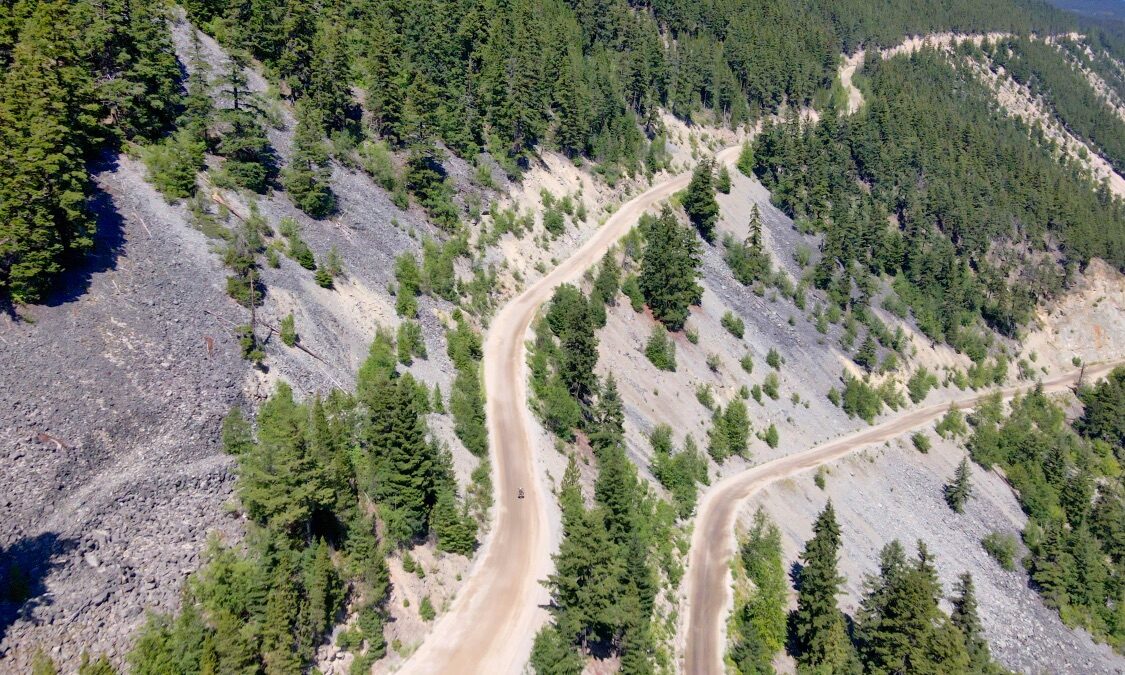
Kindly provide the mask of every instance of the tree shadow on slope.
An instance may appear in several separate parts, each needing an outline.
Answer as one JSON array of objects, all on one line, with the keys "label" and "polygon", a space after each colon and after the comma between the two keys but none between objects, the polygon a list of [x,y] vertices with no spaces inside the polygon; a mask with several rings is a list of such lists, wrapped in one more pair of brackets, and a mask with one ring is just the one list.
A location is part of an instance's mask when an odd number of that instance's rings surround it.
[{"label": "tree shadow on slope", "polygon": [[46,594],[45,579],[49,573],[67,553],[75,548],[76,540],[60,537],[56,534],[48,532],[31,537],[24,537],[7,547],[0,546],[0,641],[4,638],[8,628],[18,619],[35,620],[31,617],[35,609],[52,604],[52,598]]},{"label": "tree shadow on slope", "polygon": [[[48,307],[57,307],[77,300],[87,293],[96,274],[116,269],[117,260],[125,244],[124,222],[114,203],[111,195],[92,182],[92,195],[86,204],[96,223],[93,249],[85,256],[71,260],[66,269],[55,281],[45,303]],[[91,175],[115,171],[118,167],[116,154],[107,152],[89,167]]]}]

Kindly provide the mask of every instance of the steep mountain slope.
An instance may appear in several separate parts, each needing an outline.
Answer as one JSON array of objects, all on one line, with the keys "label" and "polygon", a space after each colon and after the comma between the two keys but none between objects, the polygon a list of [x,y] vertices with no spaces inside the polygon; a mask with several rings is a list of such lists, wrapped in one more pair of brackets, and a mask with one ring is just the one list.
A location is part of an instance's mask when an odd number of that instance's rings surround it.
[{"label": "steep mountain slope", "polygon": [[219,263],[208,251],[204,236],[186,224],[181,212],[166,208],[135,161],[122,157],[98,172],[100,227],[96,255],[74,277],[74,294],[33,310],[29,321],[3,320],[0,360],[4,363],[0,428],[7,459],[3,464],[5,566],[18,565],[29,578],[34,599],[22,607],[4,604],[3,645],[6,661],[22,671],[35,648],[57,649],[58,658],[71,663],[83,649],[123,655],[147,607],[166,610],[175,606],[181,579],[199,565],[199,553],[210,530],[234,536],[242,528],[220,508],[231,492],[230,460],[220,451],[219,426],[229,407],[245,403],[245,365],[227,324],[238,316],[225,298]]},{"label": "steep mountain slope", "polygon": [[[938,378],[921,405],[940,406],[1019,369],[1020,379],[1060,377],[1077,357],[1089,362],[1121,357],[1122,276],[1096,258],[1121,241],[1080,250],[1068,236],[1073,203],[1027,218],[1029,237],[1008,237],[1009,222],[979,228],[987,204],[961,202],[951,243],[973,239],[984,251],[947,250],[932,238],[897,257],[938,248],[948,256],[927,268],[971,307],[934,331],[933,298],[917,294],[905,306],[894,266],[839,254],[845,200],[873,193],[886,204],[893,188],[852,167],[849,133],[827,134],[828,162],[809,168],[782,152],[765,156],[775,192],[736,170],[718,201],[717,238],[701,247],[700,292],[683,330],[670,333],[677,366],[658,370],[647,344],[659,330],[651,307],[614,287],[597,340],[596,394],[567,400],[577,421],[562,439],[527,417],[523,339],[553,287],[564,280],[591,291],[597,258],[659,200],[672,203],[665,222],[683,226],[689,170],[713,153],[732,166],[745,132],[706,126],[767,119],[767,133],[791,150],[806,129],[840,129],[830,107],[796,109],[824,99],[841,50],[894,45],[910,31],[1071,27],[1039,3],[936,2],[927,14],[900,3],[882,20],[873,3],[720,3],[704,12],[694,3],[568,5],[549,1],[376,3],[315,17],[306,2],[234,7],[204,0],[173,11],[161,63],[182,68],[188,95],[170,105],[184,116],[144,137],[115,127],[118,68],[93,68],[88,101],[110,131],[67,157],[98,151],[91,208],[98,216],[96,251],[58,284],[64,290],[43,305],[17,305],[0,322],[0,438],[8,454],[0,478],[14,488],[0,511],[0,659],[24,671],[40,646],[70,670],[86,648],[122,667],[148,611],[178,614],[176,631],[149,622],[143,654],[191,652],[234,666],[350,671],[515,670],[553,646],[566,664],[593,660],[593,669],[680,669],[679,596],[698,485],[686,502],[650,435],[701,448],[702,475],[737,482],[744,469],[818,445],[906,402],[900,387],[925,367]],[[614,631],[535,632],[547,614],[560,617],[546,554],[588,503],[593,525],[630,559],[608,582],[624,583],[629,605],[607,619]],[[1063,626],[1028,589],[1005,596],[988,560],[977,554],[966,566],[986,578],[982,613],[1001,660],[1017,667],[1112,667],[1116,656]],[[279,446],[277,406],[255,421],[255,411],[285,381],[307,411],[335,389],[331,426],[351,511],[329,509],[327,496],[289,527],[255,513],[245,487],[265,475],[316,486],[322,467],[316,414],[285,429],[297,461],[270,466]],[[1089,134],[1078,135],[1028,84],[1015,84],[986,56],[960,54],[940,35],[941,48],[995,88],[1009,112],[1064,144],[1057,158],[1081,178],[1054,192],[1087,197],[1086,170],[1120,181]],[[388,471],[372,430],[391,417],[425,439],[411,447],[440,466],[417,479],[424,492],[440,482],[450,501],[422,504],[427,528],[398,539],[397,495],[379,491],[402,476]],[[947,524],[932,513],[910,528],[950,559],[997,512],[1022,525],[1001,485],[989,485],[993,499],[976,521]],[[1000,336],[974,312],[1011,288],[1027,290],[1018,261],[1035,261],[1036,285]],[[0,11],[0,62],[23,74],[48,25],[15,37],[16,18]],[[914,203],[861,214],[862,225],[882,234],[945,227],[942,216],[918,224]],[[25,137],[10,133],[0,170],[0,215],[15,223],[10,186],[34,172],[16,166]],[[182,596],[183,579],[217,554],[203,554],[209,532],[223,542],[246,576],[201,573]],[[242,643],[214,643],[233,632],[202,589],[249,599],[252,610],[238,616]],[[1072,644],[1071,651],[1018,654],[1009,628],[1031,616],[1045,644]],[[749,410],[748,449],[725,458],[721,435],[742,404]],[[441,505],[445,518],[471,520],[474,537],[451,553],[433,523]],[[636,234],[610,253],[628,279],[643,265]],[[194,152],[184,196],[168,198],[168,164]],[[27,80],[10,78],[0,88],[0,123],[27,94]],[[25,262],[0,228],[0,282]],[[862,552],[848,551],[850,577],[875,566],[876,535]],[[870,530],[875,519],[858,507],[840,510],[848,534]],[[620,440],[603,406],[612,373],[621,405]],[[784,190],[787,178],[830,175],[830,189]],[[622,504],[632,467],[614,462],[616,442],[644,479]],[[233,407],[252,420],[242,440],[222,422]],[[1106,228],[1119,226],[1120,203],[1098,192]],[[920,467],[912,486],[935,485],[945,464]],[[786,525],[787,556],[806,534],[803,521]],[[1113,233],[1082,211],[1080,235]],[[328,193],[333,207],[313,218],[308,197]],[[861,116],[872,103],[852,88],[847,109]],[[397,399],[381,419],[376,411],[389,381]],[[870,77],[853,56],[840,81]],[[772,512],[808,496],[770,494]],[[653,515],[626,534],[621,513]],[[474,352],[484,352],[485,408]],[[862,148],[895,149],[895,139],[879,138]],[[237,187],[260,171],[271,176],[261,185]],[[1002,272],[973,287],[999,257]],[[532,353],[551,339],[540,322]],[[810,40],[793,41],[789,32],[807,24]],[[192,123],[202,100],[215,116]],[[901,475],[907,455],[882,475]],[[781,45],[786,58],[757,58]],[[1021,131],[1029,149],[1044,139]]]}]

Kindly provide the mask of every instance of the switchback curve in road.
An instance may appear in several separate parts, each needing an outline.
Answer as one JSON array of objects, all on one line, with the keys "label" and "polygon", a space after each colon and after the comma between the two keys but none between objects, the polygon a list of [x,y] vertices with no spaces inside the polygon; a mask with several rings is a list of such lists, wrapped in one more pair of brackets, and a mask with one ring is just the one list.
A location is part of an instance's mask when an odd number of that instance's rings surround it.
[{"label": "switchback curve in road", "polygon": [[[479,673],[491,675],[520,672],[527,661],[535,635],[549,616],[543,608],[549,597],[540,582],[551,573],[552,536],[546,501],[549,497],[536,467],[532,417],[527,405],[525,338],[538,309],[559,285],[577,280],[652,207],[688,185],[690,171],[660,182],[621,206],[573,255],[508,303],[493,320],[485,340],[483,359],[487,425],[492,456],[496,504],[493,528],[478,559],[448,612],[438,621],[417,652],[404,664],[403,673]],[[733,163],[741,146],[734,146],[720,151],[715,158],[725,164]],[[517,490],[523,487],[526,499],[517,499]]]},{"label": "switchback curve in road", "polygon": [[[708,491],[701,502],[691,544],[685,587],[685,636],[684,671],[689,675],[721,675],[724,671],[725,631],[724,622],[731,609],[729,565],[737,544],[734,531],[735,520],[742,503],[757,491],[771,483],[836,460],[864,447],[889,440],[931,422],[953,407],[965,409],[974,407],[987,397],[993,395],[993,391],[910,411],[884,422],[812,448],[776,459],[727,477]],[[1056,392],[1074,385],[1080,372],[1072,372],[1042,383],[1046,392]],[[1120,362],[1086,368],[1085,375],[1091,381],[1107,373]],[[1006,399],[1034,388],[1033,384],[999,390]]]}]

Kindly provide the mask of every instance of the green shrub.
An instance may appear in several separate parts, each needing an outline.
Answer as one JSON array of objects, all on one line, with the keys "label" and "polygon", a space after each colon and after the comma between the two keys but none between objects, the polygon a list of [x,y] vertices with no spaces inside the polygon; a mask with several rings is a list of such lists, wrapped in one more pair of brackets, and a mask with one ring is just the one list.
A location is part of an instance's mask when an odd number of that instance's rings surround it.
[{"label": "green shrub", "polygon": [[743,320],[732,312],[726,311],[721,319],[721,325],[734,336],[741,339],[744,335],[745,326]]},{"label": "green shrub", "polygon": [[845,373],[844,378],[845,387],[841,397],[843,410],[851,417],[857,416],[872,424],[875,417],[881,412],[883,401],[878,391],[866,382]]},{"label": "green shrub", "polygon": [[779,388],[779,380],[776,373],[768,373],[762,384],[762,389],[771,399],[776,400],[780,397]]},{"label": "green shrub", "polygon": [[644,307],[644,297],[639,285],[638,277],[633,274],[629,274],[624,280],[621,285],[622,292],[630,299],[630,303],[633,311],[639,313],[643,311]]},{"label": "green shrub", "polygon": [[645,354],[649,361],[657,368],[664,371],[676,371],[675,345],[661,323],[654,326],[646,345]]},{"label": "green shrub", "polygon": [[149,180],[166,199],[173,200],[190,197],[196,192],[196,178],[198,171],[204,168],[205,144],[194,137],[188,129],[180,129],[170,136],[159,142],[142,149],[141,155],[146,167]]},{"label": "green shrub", "polygon": [[565,220],[562,212],[554,208],[549,208],[544,212],[543,221],[544,228],[553,235],[561,235],[565,229]]},{"label": "green shrub", "polygon": [[935,427],[935,431],[943,438],[947,438],[963,436],[968,432],[963,413],[959,410],[952,407]]},{"label": "green shrub", "polygon": [[411,365],[415,356],[424,360],[428,357],[421,325],[412,320],[406,320],[399,325],[396,338],[398,360],[405,365]]},{"label": "green shrub", "polygon": [[424,621],[429,622],[435,618],[436,614],[429,596],[425,595],[420,602],[419,611],[420,616]]},{"label": "green shrub", "polygon": [[981,544],[985,551],[1006,571],[1014,571],[1016,567],[1016,558],[1019,550],[1018,543],[1015,536],[1009,533],[1002,533],[993,531],[981,539]]},{"label": "green shrub", "polygon": [[748,374],[753,373],[753,360],[751,355],[748,351],[740,360],[740,364],[743,370]]},{"label": "green shrub", "polygon": [[696,389],[696,398],[706,409],[713,410],[715,402],[710,384],[704,385],[700,384]]},{"label": "green shrub", "polygon": [[736,165],[739,171],[746,176],[753,177],[753,170],[755,162],[753,144],[748,140],[743,143]]},{"label": "green shrub", "polygon": [[773,347],[768,352],[766,360],[768,365],[775,370],[779,370],[781,365],[784,361],[778,352]]},{"label": "green shrub", "polygon": [[280,338],[285,345],[289,347],[294,347],[300,339],[295,329],[295,319],[293,313],[291,312],[280,320]]},{"label": "green shrub", "polygon": [[911,436],[912,442],[915,448],[922,453],[927,453],[931,448],[931,442],[928,436],[923,431],[918,431]]},{"label": "green shrub", "polygon": [[923,366],[916,371],[907,382],[907,388],[911,401],[917,404],[925,399],[930,389],[938,385],[937,377],[931,373]]},{"label": "green shrub", "polygon": [[775,425],[771,423],[763,435],[762,440],[771,448],[777,448],[779,443],[779,433]]}]

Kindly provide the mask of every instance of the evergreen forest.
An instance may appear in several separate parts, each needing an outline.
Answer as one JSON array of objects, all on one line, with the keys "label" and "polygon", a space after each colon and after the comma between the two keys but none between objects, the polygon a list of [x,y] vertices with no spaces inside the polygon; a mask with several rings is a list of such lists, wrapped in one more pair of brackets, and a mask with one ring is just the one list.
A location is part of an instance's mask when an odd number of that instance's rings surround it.
[{"label": "evergreen forest", "polygon": [[[179,10],[151,0],[23,0],[0,4],[0,291],[15,304],[43,301],[54,278],[92,249],[96,237],[90,173],[109,150],[148,145],[154,182],[171,198],[190,196],[207,152],[224,159],[221,184],[253,190],[284,189],[304,211],[318,218],[333,211],[333,196],[326,182],[330,158],[321,141],[330,136],[336,147],[359,147],[364,140],[378,140],[405,159],[405,180],[387,188],[410,193],[437,224],[453,230],[459,221],[442,165],[449,153],[470,159],[486,151],[516,176],[540,146],[592,160],[607,179],[653,167],[650,145],[661,140],[660,109],[685,119],[737,126],[788,105],[807,106],[831,86],[839,55],[863,45],[893,44],[905,35],[945,30],[1063,31],[1076,19],[1037,0],[979,3],[960,0],[873,2],[869,0],[716,2],[600,0],[351,0],[263,2],[252,0],[186,0],[186,17],[233,54],[229,71],[215,74],[222,92],[220,107],[208,105],[208,82],[184,77],[168,28]],[[243,66],[260,67],[296,112],[295,156],[281,172],[263,131],[262,109],[247,94]]]}]

